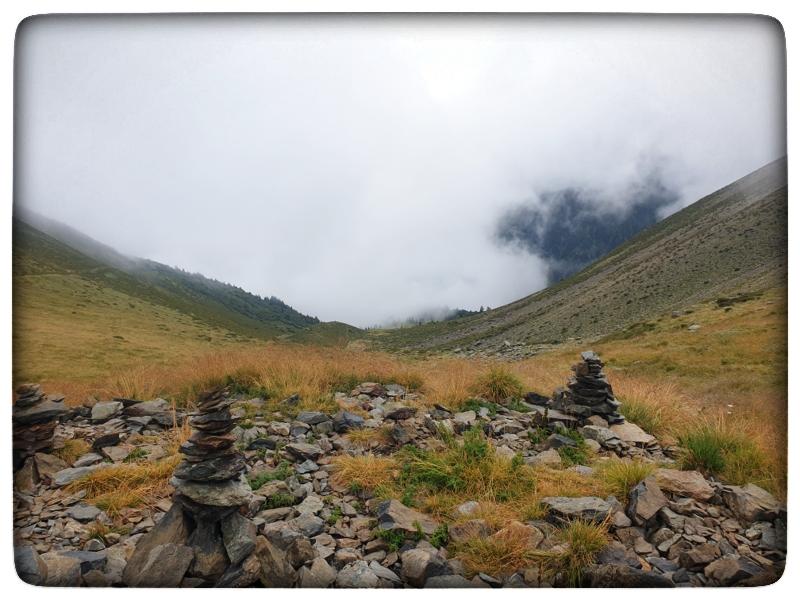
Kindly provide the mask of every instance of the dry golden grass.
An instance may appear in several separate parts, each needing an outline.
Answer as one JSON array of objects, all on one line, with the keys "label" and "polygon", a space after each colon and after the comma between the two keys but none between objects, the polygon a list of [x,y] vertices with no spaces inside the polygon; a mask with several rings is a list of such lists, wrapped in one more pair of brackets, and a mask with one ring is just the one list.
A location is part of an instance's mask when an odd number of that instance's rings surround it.
[{"label": "dry golden grass", "polygon": [[498,577],[508,575],[538,562],[531,554],[530,539],[530,532],[518,522],[506,521],[507,526],[503,529],[490,536],[475,536],[458,545],[453,548],[455,557],[460,559],[468,576],[483,572]]},{"label": "dry golden grass", "polygon": [[380,457],[370,454],[356,456],[342,455],[334,458],[332,462],[335,468],[332,480],[334,484],[342,486],[355,486],[359,488],[373,490],[377,488],[391,486],[399,474],[399,466],[394,458]]},{"label": "dry golden grass", "polygon": [[60,458],[68,464],[70,465],[76,461],[81,456],[87,453],[91,447],[85,440],[77,438],[79,439],[73,439],[65,440],[64,447],[53,451],[53,454]]},{"label": "dry golden grass", "polygon": [[504,528],[489,536],[475,536],[453,547],[455,557],[461,560],[469,577],[481,571],[500,578],[530,566],[538,566],[541,570],[563,575],[567,584],[574,587],[580,585],[585,568],[594,564],[597,554],[609,544],[608,523],[597,524],[583,521],[573,521],[558,532],[561,549],[549,551],[540,551],[531,547],[529,533],[521,523],[510,520]]},{"label": "dry golden grass", "polygon": [[[764,456],[769,490],[783,496],[786,484],[786,313],[785,290],[776,289],[726,312],[707,302],[694,307],[692,313],[676,318],[665,316],[654,321],[646,331],[633,336],[610,336],[603,340],[561,346],[525,360],[504,364],[504,370],[522,382],[524,389],[548,395],[556,388],[565,384],[580,350],[591,347],[606,360],[608,377],[630,418],[665,441],[672,442],[683,429],[702,418],[722,419],[731,428],[742,426]],[[209,383],[227,382],[237,390],[270,397],[265,412],[280,408],[280,400],[297,393],[301,399],[295,410],[338,410],[332,396],[335,391],[347,392],[360,382],[373,380],[411,385],[425,394],[419,402],[456,408],[473,395],[476,386],[497,368],[497,361],[459,358],[405,358],[381,352],[361,350],[356,343],[344,348],[246,341],[220,344],[215,352],[193,342],[182,345],[180,336],[142,340],[137,352],[123,356],[99,357],[91,369],[84,369],[84,361],[42,346],[36,354],[22,353],[15,362],[15,382],[30,378],[25,373],[49,373],[44,382],[46,391],[67,393],[67,403],[81,404],[89,394],[98,397],[124,396],[148,399],[159,395],[185,402]],[[46,332],[28,329],[37,325],[31,321],[14,332],[20,349],[26,336],[42,338]],[[702,328],[692,333],[686,327],[695,322]],[[155,351],[150,347],[157,342],[163,344]]]},{"label": "dry golden grass", "polygon": [[364,449],[369,448],[374,446],[387,445],[393,442],[390,431],[390,427],[385,426],[378,428],[364,428],[351,430],[344,435],[354,446]]},{"label": "dry golden grass", "polygon": [[87,491],[85,500],[94,504],[105,511],[113,518],[119,515],[121,510],[128,507],[147,506],[154,504],[157,500],[165,496],[169,487],[169,480],[180,459],[177,454],[156,462],[149,462],[121,464],[100,468],[67,486],[67,492]]}]

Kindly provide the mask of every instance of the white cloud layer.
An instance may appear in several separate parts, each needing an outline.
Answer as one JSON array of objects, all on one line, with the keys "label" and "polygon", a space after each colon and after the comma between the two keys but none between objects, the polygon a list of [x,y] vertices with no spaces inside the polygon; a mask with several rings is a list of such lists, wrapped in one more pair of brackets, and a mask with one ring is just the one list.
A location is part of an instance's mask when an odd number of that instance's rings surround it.
[{"label": "white cloud layer", "polygon": [[783,37],[774,22],[758,18],[451,18],[329,17],[51,18],[28,21],[18,36],[16,201],[128,253],[203,273],[261,294],[278,296],[302,312],[364,326],[444,306],[473,309],[510,302],[545,285],[547,268],[541,260],[495,244],[492,233],[501,212],[542,190],[571,184],[610,191],[624,187],[646,163],[656,162],[685,205],[784,154]]}]

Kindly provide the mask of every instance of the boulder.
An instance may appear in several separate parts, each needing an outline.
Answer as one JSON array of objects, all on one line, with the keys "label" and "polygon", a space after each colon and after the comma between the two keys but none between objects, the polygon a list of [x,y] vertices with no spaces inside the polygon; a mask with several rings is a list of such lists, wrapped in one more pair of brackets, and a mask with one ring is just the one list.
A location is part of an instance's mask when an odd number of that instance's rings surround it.
[{"label": "boulder", "polygon": [[72,467],[82,467],[95,465],[100,463],[104,460],[102,455],[95,453],[91,452],[81,456],[73,463]]},{"label": "boulder", "polygon": [[312,537],[322,533],[325,527],[325,522],[319,517],[311,513],[306,512],[301,514],[291,521],[291,525],[304,536]]},{"label": "boulder", "polygon": [[562,462],[561,457],[557,450],[553,449],[549,449],[531,457],[525,457],[524,460],[525,464],[535,467],[538,466],[549,466],[556,467],[561,466]]},{"label": "boulder", "polygon": [[335,581],[338,588],[374,588],[378,586],[379,578],[366,561],[360,560],[356,560],[343,568],[337,575]]},{"label": "boulder", "polygon": [[263,536],[256,537],[256,552],[260,565],[260,580],[264,587],[292,587],[296,581],[297,577],[297,573],[286,558],[285,553]]},{"label": "boulder", "polygon": [[95,506],[84,504],[77,504],[68,508],[66,512],[67,516],[76,520],[77,521],[84,523],[90,522],[95,520],[104,513]]},{"label": "boulder", "polygon": [[672,469],[659,468],[652,474],[661,490],[670,493],[676,494],[682,497],[690,497],[702,501],[707,501],[714,495],[714,491],[711,486],[699,472],[695,471],[684,471]]},{"label": "boulder", "polygon": [[[48,481],[52,481],[56,473],[71,466],[56,455],[44,453],[35,453],[34,458],[36,471],[40,479]],[[71,465],[75,467],[80,465]]]},{"label": "boulder", "polygon": [[568,497],[545,497],[540,501],[548,510],[550,516],[560,520],[564,520],[568,521],[578,519],[589,521],[600,522],[604,520],[614,511],[614,507],[608,502],[598,497],[580,497],[576,498]]},{"label": "boulder", "polygon": [[221,530],[224,546],[231,564],[237,565],[254,552],[255,548],[257,529],[255,523],[235,512],[221,520]]},{"label": "boulder", "polygon": [[140,570],[126,580],[126,584],[130,587],[153,587],[162,588],[167,587],[171,588],[179,586],[194,557],[192,549],[186,546],[168,543],[154,546],[150,551]]},{"label": "boulder", "polygon": [[723,491],[723,498],[726,504],[740,520],[749,523],[757,521],[771,521],[778,517],[781,511],[781,505],[769,492],[753,484],[748,484],[744,486],[727,486]]},{"label": "boulder", "polygon": [[298,573],[299,579],[299,587],[304,588],[326,588],[333,584],[337,577],[337,572],[323,558],[315,558],[309,565],[301,568]]},{"label": "boulder", "polygon": [[296,460],[300,462],[307,460],[316,460],[323,454],[323,450],[318,446],[306,443],[299,442],[286,445],[285,450]]},{"label": "boulder", "polygon": [[[333,418],[333,422],[334,430],[338,433],[344,433],[352,429],[364,428],[364,418],[351,412],[343,411],[339,411]],[[308,457],[312,459],[317,457]]]},{"label": "boulder", "polygon": [[174,504],[170,509],[148,533],[138,540],[134,551],[126,565],[122,577],[123,581],[127,586],[132,587],[133,582],[137,581],[149,558],[151,551],[158,546],[167,545],[185,545],[188,541],[191,529],[191,523],[178,504]]},{"label": "boulder", "polygon": [[461,504],[454,509],[453,512],[454,517],[457,518],[467,516],[471,516],[477,512],[480,508],[479,502],[471,500]]},{"label": "boulder", "polygon": [[390,402],[383,405],[384,415],[385,418],[391,420],[405,420],[412,417],[416,414],[417,408],[406,406],[400,403],[394,402]]},{"label": "boulder", "polygon": [[628,421],[621,423],[609,426],[609,430],[623,441],[631,445],[645,447],[656,443],[656,438],[643,430],[637,425]]},{"label": "boulder", "polygon": [[187,543],[194,553],[194,560],[191,564],[189,574],[193,576],[205,579],[213,579],[222,575],[228,567],[229,563],[219,523],[202,520],[198,520],[196,526]]},{"label": "boulder", "polygon": [[630,493],[627,514],[636,525],[643,526],[647,524],[662,508],[666,507],[668,500],[659,487],[654,477],[650,476],[633,488]]},{"label": "boulder", "polygon": [[393,571],[385,567],[374,560],[373,560],[368,563],[370,568],[379,578],[398,585],[402,583],[398,575]]},{"label": "boulder", "polygon": [[301,514],[318,514],[324,507],[324,502],[320,496],[313,494],[306,497],[300,504],[295,507],[296,511]]},{"label": "boulder", "polygon": [[255,554],[252,554],[240,564],[231,564],[225,572],[216,583],[214,587],[223,588],[241,588],[250,587],[259,580],[261,569],[259,560]]},{"label": "boulder", "polygon": [[440,524],[428,516],[413,509],[407,507],[397,500],[392,499],[382,502],[378,507],[376,511],[378,526],[381,530],[391,530],[402,531],[411,534],[417,533],[419,531],[427,535],[432,535]]},{"label": "boulder", "polygon": [[538,528],[512,520],[507,525],[490,536],[490,539],[501,541],[508,539],[514,541],[518,539],[526,539],[527,545],[530,549],[536,549],[544,539],[544,534]]},{"label": "boulder", "polygon": [[99,468],[103,468],[103,465],[96,465],[84,467],[63,469],[54,474],[52,484],[57,487],[62,487],[81,478]]},{"label": "boulder", "polygon": [[154,416],[165,412],[171,408],[170,404],[166,400],[159,398],[153,400],[133,403],[123,409],[123,414],[133,417]]},{"label": "boulder", "polygon": [[310,562],[316,557],[316,553],[308,537],[301,537],[293,540],[285,550],[286,560],[291,564],[293,568],[297,569]]},{"label": "boulder", "polygon": [[704,567],[719,557],[720,553],[719,546],[711,543],[701,543],[687,551],[680,554],[678,558],[679,565],[684,568],[691,571],[702,571]]},{"label": "boulder", "polygon": [[717,584],[721,586],[732,586],[751,577],[760,576],[765,570],[753,562],[741,557],[728,556],[716,560],[707,565],[704,570],[704,575]]},{"label": "boulder", "polygon": [[36,488],[39,482],[39,477],[33,457],[28,457],[24,462],[22,467],[14,475],[14,490],[26,494],[32,494]]},{"label": "boulder", "polygon": [[48,552],[40,556],[46,567],[46,577],[44,583],[45,587],[78,587],[81,583],[81,562],[77,557],[67,556],[58,552]]},{"label": "boulder", "polygon": [[103,402],[98,402],[91,408],[91,419],[93,423],[101,423],[106,421],[121,414],[123,407],[122,402],[108,401]]},{"label": "boulder", "polygon": [[216,507],[230,507],[247,505],[252,495],[252,489],[243,474],[236,478],[221,482],[196,482],[173,477],[170,482],[182,495],[199,504]]},{"label": "boulder", "polygon": [[402,563],[401,576],[403,580],[416,587],[423,587],[428,579],[436,576],[452,574],[448,563],[436,554],[427,550],[419,548],[415,548],[404,552],[401,556]]},{"label": "boulder", "polygon": [[14,546],[14,560],[16,572],[19,578],[23,581],[31,585],[40,586],[44,585],[47,579],[47,565],[32,546]]},{"label": "boulder", "polygon": [[317,411],[303,411],[297,415],[296,420],[309,425],[314,425],[330,420],[330,419],[325,413]]}]

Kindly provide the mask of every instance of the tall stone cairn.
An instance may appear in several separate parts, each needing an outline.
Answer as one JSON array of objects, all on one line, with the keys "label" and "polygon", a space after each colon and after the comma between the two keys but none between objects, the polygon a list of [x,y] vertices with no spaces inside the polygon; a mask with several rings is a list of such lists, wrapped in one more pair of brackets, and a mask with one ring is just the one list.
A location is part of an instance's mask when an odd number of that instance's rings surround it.
[{"label": "tall stone cairn", "polygon": [[68,413],[68,409],[63,405],[64,395],[47,395],[42,392],[39,384],[23,384],[16,389],[17,398],[12,409],[12,421],[13,425],[12,440],[14,470],[20,468],[26,459],[38,452],[49,452],[53,450],[55,429],[59,418]]},{"label": "tall stone cairn", "polygon": [[[244,457],[234,446],[235,438],[231,433],[236,424],[229,409],[233,401],[223,388],[200,393],[197,412],[190,418],[190,424],[195,431],[179,450],[185,457],[176,468],[171,483],[175,489],[173,509],[180,510],[189,522],[186,530],[188,537],[179,544],[191,550],[192,559],[187,572],[189,576],[200,578],[214,586],[231,578],[236,579],[239,566],[255,547],[255,525],[239,513],[252,499],[252,491],[244,474],[246,466]],[[132,578],[136,585],[147,585],[147,580]],[[156,528],[151,533],[156,540],[161,535]]]},{"label": "tall stone cairn", "polygon": [[235,438],[231,433],[236,425],[229,408],[234,401],[223,388],[200,393],[196,413],[190,418],[190,424],[195,431],[189,439],[181,445],[180,451],[184,456],[183,460],[177,467],[171,482],[175,489],[175,499],[198,520],[217,520],[233,512],[249,501],[251,494],[250,487],[244,476],[245,468],[245,457],[234,448]]},{"label": "tall stone cairn", "polygon": [[622,423],[625,419],[618,411],[620,403],[615,397],[611,386],[602,370],[604,365],[599,356],[594,351],[586,351],[581,353],[581,361],[571,367],[575,375],[569,378],[566,390],[562,388],[555,391],[552,404],[554,408],[583,419],[596,415],[603,417],[611,424]]}]

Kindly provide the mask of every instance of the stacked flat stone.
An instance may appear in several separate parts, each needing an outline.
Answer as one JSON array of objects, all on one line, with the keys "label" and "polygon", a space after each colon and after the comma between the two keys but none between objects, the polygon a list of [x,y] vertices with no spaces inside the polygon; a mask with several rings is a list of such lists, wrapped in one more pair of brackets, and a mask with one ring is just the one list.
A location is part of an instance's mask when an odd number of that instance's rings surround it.
[{"label": "stacked flat stone", "polygon": [[585,419],[593,415],[599,415],[612,424],[624,422],[624,417],[617,412],[620,404],[614,396],[612,388],[602,370],[604,365],[599,356],[594,351],[586,351],[581,353],[582,361],[571,367],[575,374],[569,381],[566,390],[562,389],[556,391],[553,400],[553,407],[564,412]]},{"label": "stacked flat stone", "polygon": [[185,457],[175,470],[171,483],[175,489],[175,500],[200,521],[216,521],[233,512],[248,502],[251,496],[250,486],[244,476],[245,462],[243,455],[233,447],[236,439],[231,433],[236,424],[229,409],[233,401],[224,389],[215,389],[201,394],[198,400],[198,411],[190,418],[190,424],[195,431],[189,439],[181,445],[180,451]]},{"label": "stacked flat stone", "polygon": [[15,469],[20,468],[27,457],[33,456],[36,452],[48,452],[53,449],[55,429],[59,418],[67,414],[68,410],[63,404],[64,396],[44,394],[38,384],[23,384],[16,389],[17,398],[12,410],[13,434],[13,460]]}]

